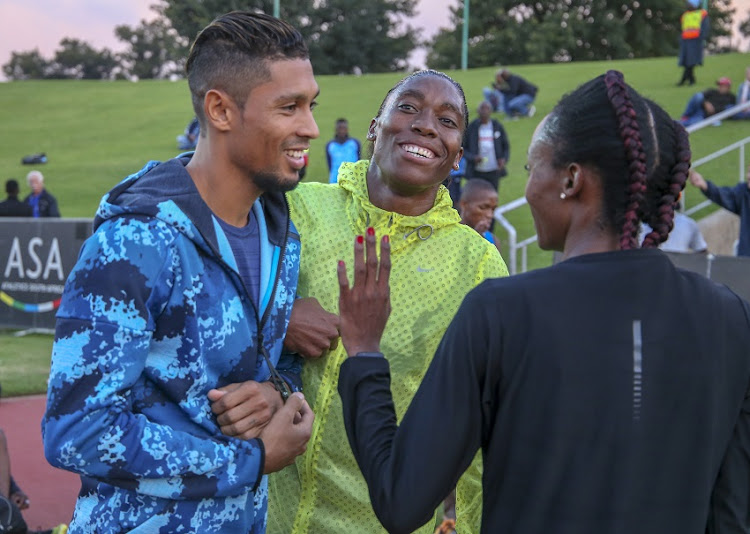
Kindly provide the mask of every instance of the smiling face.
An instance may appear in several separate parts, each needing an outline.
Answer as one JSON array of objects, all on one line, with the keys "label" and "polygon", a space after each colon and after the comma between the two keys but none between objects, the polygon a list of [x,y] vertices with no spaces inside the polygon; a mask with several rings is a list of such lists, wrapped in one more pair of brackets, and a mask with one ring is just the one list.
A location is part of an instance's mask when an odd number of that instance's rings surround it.
[{"label": "smiling face", "polygon": [[464,127],[464,102],[458,90],[450,81],[437,76],[426,75],[411,79],[395,90],[388,98],[381,115],[371,123],[370,131],[375,138],[372,162],[377,169],[380,179],[392,190],[406,196],[438,187],[458,163],[462,154],[461,146]]},{"label": "smiling face", "polygon": [[306,59],[268,61],[270,75],[269,80],[253,88],[239,112],[241,114],[238,126],[230,131],[229,153],[235,165],[243,171],[261,191],[289,190],[295,187],[299,181],[299,172],[304,166],[304,151],[308,149],[310,140],[318,137],[319,131],[312,113],[319,90],[314,78],[310,61]]}]

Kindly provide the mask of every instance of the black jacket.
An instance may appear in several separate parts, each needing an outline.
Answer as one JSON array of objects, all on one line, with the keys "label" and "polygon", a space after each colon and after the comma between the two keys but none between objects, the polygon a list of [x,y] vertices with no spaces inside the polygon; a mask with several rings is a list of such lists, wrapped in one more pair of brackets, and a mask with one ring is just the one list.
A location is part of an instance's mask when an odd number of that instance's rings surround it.
[{"label": "black jacket", "polygon": [[508,80],[505,81],[507,85],[500,88],[500,90],[508,100],[518,96],[525,94],[535,97],[537,93],[538,88],[520,76],[511,74]]},{"label": "black jacket", "polygon": [[21,201],[16,197],[9,197],[4,201],[0,202],[0,217],[32,217],[32,209],[30,205]]},{"label": "black jacket", "polygon": [[582,255],[543,270],[485,281],[466,296],[398,428],[389,389],[388,358],[351,357],[340,367],[339,386],[348,438],[368,484],[375,513],[391,533],[410,532],[425,522],[481,448],[484,460],[482,533],[523,534],[736,534],[750,532],[750,306],[729,290],[694,273],[676,269],[660,250],[635,250]]},{"label": "black jacket", "polygon": [[[476,119],[469,124],[464,137],[463,147],[467,165],[466,172],[467,179],[473,177],[475,169],[474,157],[479,153],[479,129],[481,125],[480,119]],[[510,147],[507,135],[505,130],[501,123],[495,119],[491,119],[493,130],[496,159],[505,159],[506,163],[505,167],[499,171],[498,177],[503,177],[507,175],[507,166],[510,156]]]},{"label": "black jacket", "polygon": [[[44,189],[40,194],[39,201],[39,217],[60,217],[60,213],[58,207],[55,197],[53,196]],[[24,200],[28,204],[32,195],[30,193]]]}]

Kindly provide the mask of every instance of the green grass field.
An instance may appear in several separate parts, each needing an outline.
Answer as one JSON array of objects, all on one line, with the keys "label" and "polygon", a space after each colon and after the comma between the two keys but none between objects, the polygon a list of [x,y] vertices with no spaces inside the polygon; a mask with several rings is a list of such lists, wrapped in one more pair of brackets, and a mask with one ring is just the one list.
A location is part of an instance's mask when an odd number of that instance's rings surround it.
[{"label": "green grass field", "polygon": [[[57,198],[64,217],[92,217],[102,195],[125,176],[139,169],[150,159],[164,160],[177,154],[175,136],[181,133],[193,114],[186,82],[150,81],[141,82],[49,81],[0,83],[0,124],[3,130],[3,141],[0,145],[1,181],[13,177],[22,181],[22,193],[26,194],[25,174],[34,167],[21,165],[20,160],[26,154],[46,152],[49,162],[38,167],[44,174],[47,187]],[[521,66],[511,69],[541,87],[536,102],[537,114],[534,118],[504,122],[511,144],[509,175],[501,184],[500,203],[506,203],[523,195],[526,178],[523,168],[531,135],[536,125],[564,93],[611,68],[622,70],[628,82],[678,118],[691,94],[713,85],[718,76],[729,76],[737,85],[750,62],[750,54],[727,54],[706,58],[704,67],[697,69],[698,84],[693,87],[675,87],[681,73],[674,58]],[[402,75],[397,73],[360,76],[318,76],[321,93],[315,114],[321,131],[320,138],[312,142],[307,180],[327,181],[324,147],[333,134],[335,120],[341,116],[349,119],[351,134],[363,141],[368,127],[386,92]],[[36,364],[25,367],[10,367],[8,362],[39,351],[48,363],[51,343],[29,338],[13,340],[2,334],[0,341],[0,376],[5,396],[21,381],[21,375],[35,372]],[[750,121],[725,121],[721,127],[704,129],[692,136],[694,160],[750,134]],[[482,97],[482,88],[492,81],[495,67],[450,72],[464,87],[472,117]],[[737,155],[703,166],[701,172],[719,183],[730,184],[737,181]],[[534,235],[533,223],[527,208],[522,208],[508,217],[518,229],[519,240]],[[534,269],[551,263],[551,254],[533,247],[529,252],[529,266]],[[30,387],[17,389],[24,393],[39,392],[45,382],[30,380]],[[686,195],[688,206],[702,199],[702,195],[689,189]]]}]

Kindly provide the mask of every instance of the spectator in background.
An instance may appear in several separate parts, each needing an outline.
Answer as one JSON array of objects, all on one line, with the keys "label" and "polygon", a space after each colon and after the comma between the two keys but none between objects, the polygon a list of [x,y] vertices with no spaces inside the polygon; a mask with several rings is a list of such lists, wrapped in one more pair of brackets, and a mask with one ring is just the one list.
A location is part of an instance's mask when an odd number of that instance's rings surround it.
[{"label": "spectator in background", "polygon": [[461,217],[461,223],[467,225],[472,228],[500,250],[499,244],[491,230],[494,217],[494,212],[498,205],[498,192],[488,181],[475,179],[467,182],[463,188],[459,205],[459,213]]},{"label": "spectator in background", "polygon": [[336,120],[335,133],[335,137],[326,144],[326,155],[329,172],[329,183],[336,183],[340,165],[345,162],[355,162],[359,160],[361,152],[360,142],[355,138],[349,137],[348,122],[346,118],[340,118]]},{"label": "spectator in background", "polygon": [[[736,105],[743,105],[750,101],[750,67],[747,67],[746,72],[746,77],[740,85],[737,92]],[[731,117],[733,119],[750,119],[750,108],[749,108]]]},{"label": "spectator in background", "polygon": [[750,165],[747,171],[746,182],[731,186],[720,187],[705,179],[701,174],[694,170],[690,170],[689,179],[690,183],[700,189],[707,198],[722,207],[740,216],[739,243],[737,249],[737,256],[750,256]]},{"label": "spectator in background", "polygon": [[24,200],[32,209],[32,216],[36,218],[51,218],[60,216],[56,199],[44,187],[44,179],[43,174],[39,171],[34,170],[28,173],[27,177],[27,181],[32,191]]},{"label": "spectator in background", "polygon": [[483,89],[485,99],[491,104],[494,111],[504,111],[508,117],[533,116],[536,110],[535,106],[532,104],[536,96],[538,88],[520,76],[513,74],[506,69],[498,69],[492,87]]},{"label": "spectator in background", "polygon": [[5,189],[7,196],[6,200],[0,202],[0,217],[31,217],[33,213],[32,207],[28,204],[19,200],[18,198],[19,192],[19,183],[14,179],[6,180]]},{"label": "spectator in background", "polygon": [[[658,247],[662,250],[670,252],[691,253],[703,253],[707,252],[707,244],[695,220],[684,214],[677,211],[680,207],[679,200],[679,196],[674,208],[674,225],[666,240]],[[646,236],[654,230],[646,223],[642,223],[639,239],[640,244]]]},{"label": "spectator in background", "polygon": [[510,146],[506,132],[501,123],[495,119],[491,118],[491,104],[485,100],[478,105],[478,113],[479,117],[469,124],[464,139],[464,158],[467,162],[466,176],[470,179],[482,179],[488,181],[497,190],[501,178],[507,175],[506,165],[509,159]]},{"label": "spectator in background", "polygon": [[684,68],[682,77],[677,86],[681,86],[685,84],[694,85],[696,81],[694,73],[694,66],[703,64],[703,48],[710,29],[710,21],[707,11],[699,8],[701,0],[687,0],[687,9],[680,17],[681,35],[678,65]]},{"label": "spectator in background", "polygon": [[200,123],[197,117],[194,117],[190,122],[186,128],[184,134],[177,136],[178,148],[182,150],[194,150],[197,144],[200,134]]},{"label": "spectator in background", "polygon": [[[717,80],[718,89],[712,88],[702,92],[696,93],[688,102],[680,120],[684,126],[692,125],[729,108],[736,104],[736,97],[731,91],[731,80],[727,77],[722,77]],[[719,125],[721,121],[717,121],[714,125]]]}]

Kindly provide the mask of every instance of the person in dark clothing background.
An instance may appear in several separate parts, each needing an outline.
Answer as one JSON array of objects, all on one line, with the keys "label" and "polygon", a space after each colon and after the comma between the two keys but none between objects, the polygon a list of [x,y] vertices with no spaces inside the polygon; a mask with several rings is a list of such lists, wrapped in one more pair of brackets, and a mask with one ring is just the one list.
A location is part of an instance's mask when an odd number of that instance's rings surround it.
[{"label": "person in dark clothing background", "polygon": [[49,193],[44,186],[44,175],[39,171],[34,170],[28,173],[27,177],[27,181],[32,191],[24,200],[32,209],[32,216],[36,218],[41,217],[60,217],[57,201],[54,196]]},{"label": "person in dark clothing background", "polygon": [[482,100],[478,107],[478,118],[471,122],[468,127],[464,139],[464,157],[467,163],[466,176],[470,179],[483,179],[491,183],[497,191],[500,179],[508,175],[506,167],[509,160],[510,152],[510,146],[506,132],[501,123],[491,117],[491,103]]},{"label": "person in dark clothing background", "polygon": [[703,64],[703,50],[710,28],[710,21],[707,10],[700,9],[700,0],[686,0],[686,10],[682,15],[680,19],[681,36],[678,63],[683,69],[682,78],[677,85],[681,86],[685,84],[694,85],[696,81],[694,73],[694,66]]},{"label": "person in dark clothing background", "polygon": [[[408,532],[426,521],[480,447],[484,457],[482,533],[525,534],[683,533],[688,534],[748,532],[750,513],[750,305],[728,289],[693,273],[676,268],[658,247],[672,228],[674,202],[687,180],[691,154],[686,131],[661,108],[626,85],[620,72],[609,71],[566,95],[536,129],[528,152],[529,179],[526,192],[542,249],[561,251],[563,260],[554,266],[512,277],[485,281],[467,296],[446,333],[411,405],[397,427],[390,394],[388,355],[379,354],[379,336],[388,318],[388,247],[380,246],[381,262],[373,261],[376,236],[367,236],[367,264],[362,245],[355,244],[354,282],[350,289],[344,264],[339,263],[341,339],[350,357],[340,367],[339,384],[349,441],[369,487],[374,510],[389,533]],[[638,233],[640,220],[653,227],[639,250]]]},{"label": "person in dark clothing background", "polygon": [[[679,121],[685,126],[689,126],[705,119],[706,118],[726,110],[736,104],[736,97],[731,90],[731,80],[726,77],[721,77],[716,81],[718,89],[713,88],[697,93],[690,98],[682,115]],[[719,125],[721,121],[717,121],[713,125]]]},{"label": "person in dark clothing background", "polygon": [[509,118],[516,118],[520,116],[532,117],[535,113],[536,109],[533,103],[537,94],[538,88],[519,75],[513,74],[506,69],[499,69],[496,74],[492,86],[483,90],[484,97],[493,107],[493,111],[504,111]]},{"label": "person in dark clothing background", "polygon": [[32,217],[32,207],[26,203],[21,201],[18,199],[19,191],[19,185],[17,181],[13,179],[6,180],[5,189],[7,196],[6,200],[0,202],[0,217]]},{"label": "person in dark clothing background", "polygon": [[689,178],[691,184],[700,189],[706,197],[715,203],[740,217],[739,240],[736,255],[750,257],[750,165],[746,175],[746,183],[742,183],[732,186],[718,186],[706,179],[698,172],[691,170]]}]

